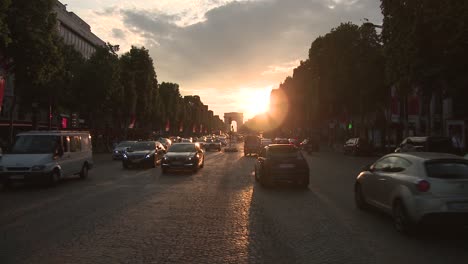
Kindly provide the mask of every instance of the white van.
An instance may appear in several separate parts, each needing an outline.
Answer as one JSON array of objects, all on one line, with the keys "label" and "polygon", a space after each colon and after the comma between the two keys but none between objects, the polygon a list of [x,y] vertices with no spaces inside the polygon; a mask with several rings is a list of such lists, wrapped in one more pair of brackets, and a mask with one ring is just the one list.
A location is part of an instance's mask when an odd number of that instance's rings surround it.
[{"label": "white van", "polygon": [[9,153],[4,153],[0,160],[0,178],[5,186],[9,186],[14,181],[39,182],[46,182],[51,185],[55,185],[63,178],[78,175],[83,179],[88,176],[88,170],[93,167],[92,148],[90,132],[76,131],[32,131],[18,134],[13,147]]}]

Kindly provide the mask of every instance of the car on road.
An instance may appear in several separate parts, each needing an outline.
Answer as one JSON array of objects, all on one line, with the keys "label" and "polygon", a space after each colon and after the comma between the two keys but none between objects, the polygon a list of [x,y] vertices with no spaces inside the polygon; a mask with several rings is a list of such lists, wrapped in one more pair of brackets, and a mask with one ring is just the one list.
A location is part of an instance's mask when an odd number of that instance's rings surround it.
[{"label": "car on road", "polygon": [[206,151],[208,151],[213,149],[219,151],[221,151],[222,147],[221,141],[217,139],[213,139],[215,140],[207,140],[207,141],[204,146]]},{"label": "car on road", "polygon": [[318,152],[320,148],[319,149],[319,144],[318,140],[315,140],[311,138],[308,138],[301,142],[299,147],[303,150],[307,152],[307,153]]},{"label": "car on road", "polygon": [[289,139],[285,138],[277,138],[279,137],[275,138],[273,141],[273,144],[290,144],[290,143]]},{"label": "car on road", "polygon": [[444,153],[459,154],[453,146],[451,139],[449,137],[429,136],[424,137],[409,137],[405,138],[395,150],[395,152],[399,153],[406,152],[435,152]]},{"label": "car on road", "polygon": [[261,150],[261,141],[260,137],[252,135],[247,135],[249,136],[245,136],[244,141],[244,156],[246,156],[250,154],[259,154]]},{"label": "car on road", "polygon": [[357,137],[358,138],[351,138],[346,141],[343,147],[343,152],[346,156],[346,154],[350,154],[355,156],[360,155],[368,155],[372,153],[372,148],[370,144],[365,139]]},{"label": "car on road", "polygon": [[14,145],[9,153],[4,154],[0,160],[0,179],[4,186],[8,187],[14,182],[18,181],[25,182],[46,183],[50,185],[56,185],[61,179],[72,176],[78,175],[83,179],[88,178],[88,170],[93,167],[93,161],[91,137],[89,132],[81,131],[32,131],[30,132],[18,133]]},{"label": "car on road", "polygon": [[195,172],[204,167],[205,159],[204,151],[201,148],[198,143],[176,143],[171,146],[168,151],[163,157],[161,165],[163,173],[167,173],[169,169],[170,170],[189,170]]},{"label": "car on road", "polygon": [[307,162],[299,149],[291,144],[274,144],[263,148],[259,155],[255,164],[255,180],[264,186],[279,183],[292,183],[304,188],[307,188],[309,184],[309,168]]},{"label": "car on road", "polygon": [[114,160],[118,160],[122,159],[122,155],[126,150],[129,147],[137,141],[121,141],[118,145],[117,144],[113,150],[112,155],[112,156]]},{"label": "car on road", "polygon": [[165,153],[165,149],[161,142],[154,141],[140,141],[136,142],[129,147],[127,149],[123,154],[122,163],[123,168],[125,169],[136,166],[156,167],[159,163]]},{"label": "car on road", "polygon": [[397,230],[404,233],[410,233],[419,227],[424,222],[429,223],[436,220],[439,225],[444,219],[450,224],[468,224],[468,161],[456,155],[442,153],[420,152],[394,153],[384,156],[371,165],[366,167],[357,177],[354,186],[355,202],[358,208],[365,209],[370,206],[375,207],[393,216],[394,225]]},{"label": "car on road", "polygon": [[174,143],[169,139],[167,138],[160,138],[159,137],[158,142],[162,143],[166,150]]},{"label": "car on road", "polygon": [[267,146],[273,143],[274,142],[270,139],[266,138],[262,138],[261,141],[261,146],[262,148]]}]

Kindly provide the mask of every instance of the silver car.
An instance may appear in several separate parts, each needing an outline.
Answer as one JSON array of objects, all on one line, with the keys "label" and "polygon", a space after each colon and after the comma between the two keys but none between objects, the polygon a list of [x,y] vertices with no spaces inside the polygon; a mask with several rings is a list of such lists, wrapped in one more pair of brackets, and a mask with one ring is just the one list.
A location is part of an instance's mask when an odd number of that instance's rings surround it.
[{"label": "silver car", "polygon": [[381,158],[373,164],[365,168],[357,177],[355,184],[355,201],[358,208],[365,209],[371,206],[376,207],[393,216],[395,228],[400,232],[407,233],[415,230],[421,222],[436,220],[448,220],[464,224],[468,223],[468,160],[452,154],[420,152],[412,153],[392,153]]}]

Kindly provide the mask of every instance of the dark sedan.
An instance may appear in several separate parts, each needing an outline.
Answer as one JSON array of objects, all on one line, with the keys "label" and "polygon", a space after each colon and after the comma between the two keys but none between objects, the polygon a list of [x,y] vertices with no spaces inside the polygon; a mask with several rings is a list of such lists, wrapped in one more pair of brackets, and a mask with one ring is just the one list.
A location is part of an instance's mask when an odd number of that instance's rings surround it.
[{"label": "dark sedan", "polygon": [[221,151],[222,147],[221,141],[216,139],[214,140],[208,140],[205,144],[204,146],[206,151],[212,150],[213,149],[219,151]]},{"label": "dark sedan", "polygon": [[196,172],[199,168],[203,168],[205,159],[204,153],[199,144],[197,143],[176,143],[171,146],[168,151],[165,155],[162,161],[161,168],[162,166],[162,172],[165,173],[172,169],[177,170],[190,170]]},{"label": "dark sedan", "polygon": [[274,144],[263,148],[255,164],[255,178],[262,186],[269,185],[276,183],[294,183],[306,189],[309,184],[309,168],[307,163],[299,149],[293,145],[287,144]]},{"label": "dark sedan", "polygon": [[122,162],[123,168],[128,168],[134,166],[142,166],[140,165],[147,166],[156,167],[158,163],[159,163],[165,152],[164,146],[160,142],[150,141],[141,141],[133,144],[122,154],[123,157]]},{"label": "dark sedan", "polygon": [[137,141],[123,141],[114,147],[112,156],[114,160],[120,159],[118,160],[122,159],[122,155],[127,149],[129,147]]}]

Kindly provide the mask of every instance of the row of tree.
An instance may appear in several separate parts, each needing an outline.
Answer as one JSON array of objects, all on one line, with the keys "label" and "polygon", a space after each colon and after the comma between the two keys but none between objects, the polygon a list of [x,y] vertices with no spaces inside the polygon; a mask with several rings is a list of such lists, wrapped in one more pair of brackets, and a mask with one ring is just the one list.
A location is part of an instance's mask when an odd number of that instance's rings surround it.
[{"label": "row of tree", "polygon": [[[419,87],[425,110],[423,114],[428,115],[430,103],[434,98],[434,94],[440,95],[436,98],[452,97],[454,101],[454,116],[468,117],[468,109],[463,103],[468,94],[468,76],[466,72],[468,64],[468,53],[466,49],[468,42],[468,1],[382,0],[383,27],[366,22],[360,26],[350,23],[344,23],[333,29],[329,33],[314,40],[309,51],[309,55],[277,89],[272,91],[270,112],[268,116],[259,116],[249,121],[247,127],[259,130],[270,130],[280,128],[298,133],[322,127],[332,119],[347,124],[353,119],[363,130],[371,118],[374,126],[384,127],[390,122],[387,110],[391,101],[391,87],[395,87],[401,102],[407,101],[408,95],[414,87]],[[403,119],[407,118],[404,104],[400,104]],[[429,129],[434,128],[428,124]]]},{"label": "row of tree", "polygon": [[[96,52],[87,60],[72,46],[66,45],[58,33],[56,15],[53,10],[56,0],[14,0],[0,0],[0,61],[3,61],[8,74],[15,74],[15,96],[10,113],[13,115],[16,106],[35,114],[36,108],[51,108],[53,113],[79,113],[80,117],[86,120],[90,128],[121,128],[136,127],[148,130],[161,130],[173,132],[201,132],[200,125],[206,130],[224,129],[219,119],[214,117],[197,96],[181,97],[178,84],[170,83],[158,83],[157,76],[148,50],[143,47],[133,47],[127,52],[120,56],[116,52],[115,47],[109,44],[104,47],[96,47]],[[38,118],[33,114],[33,123]]]}]

